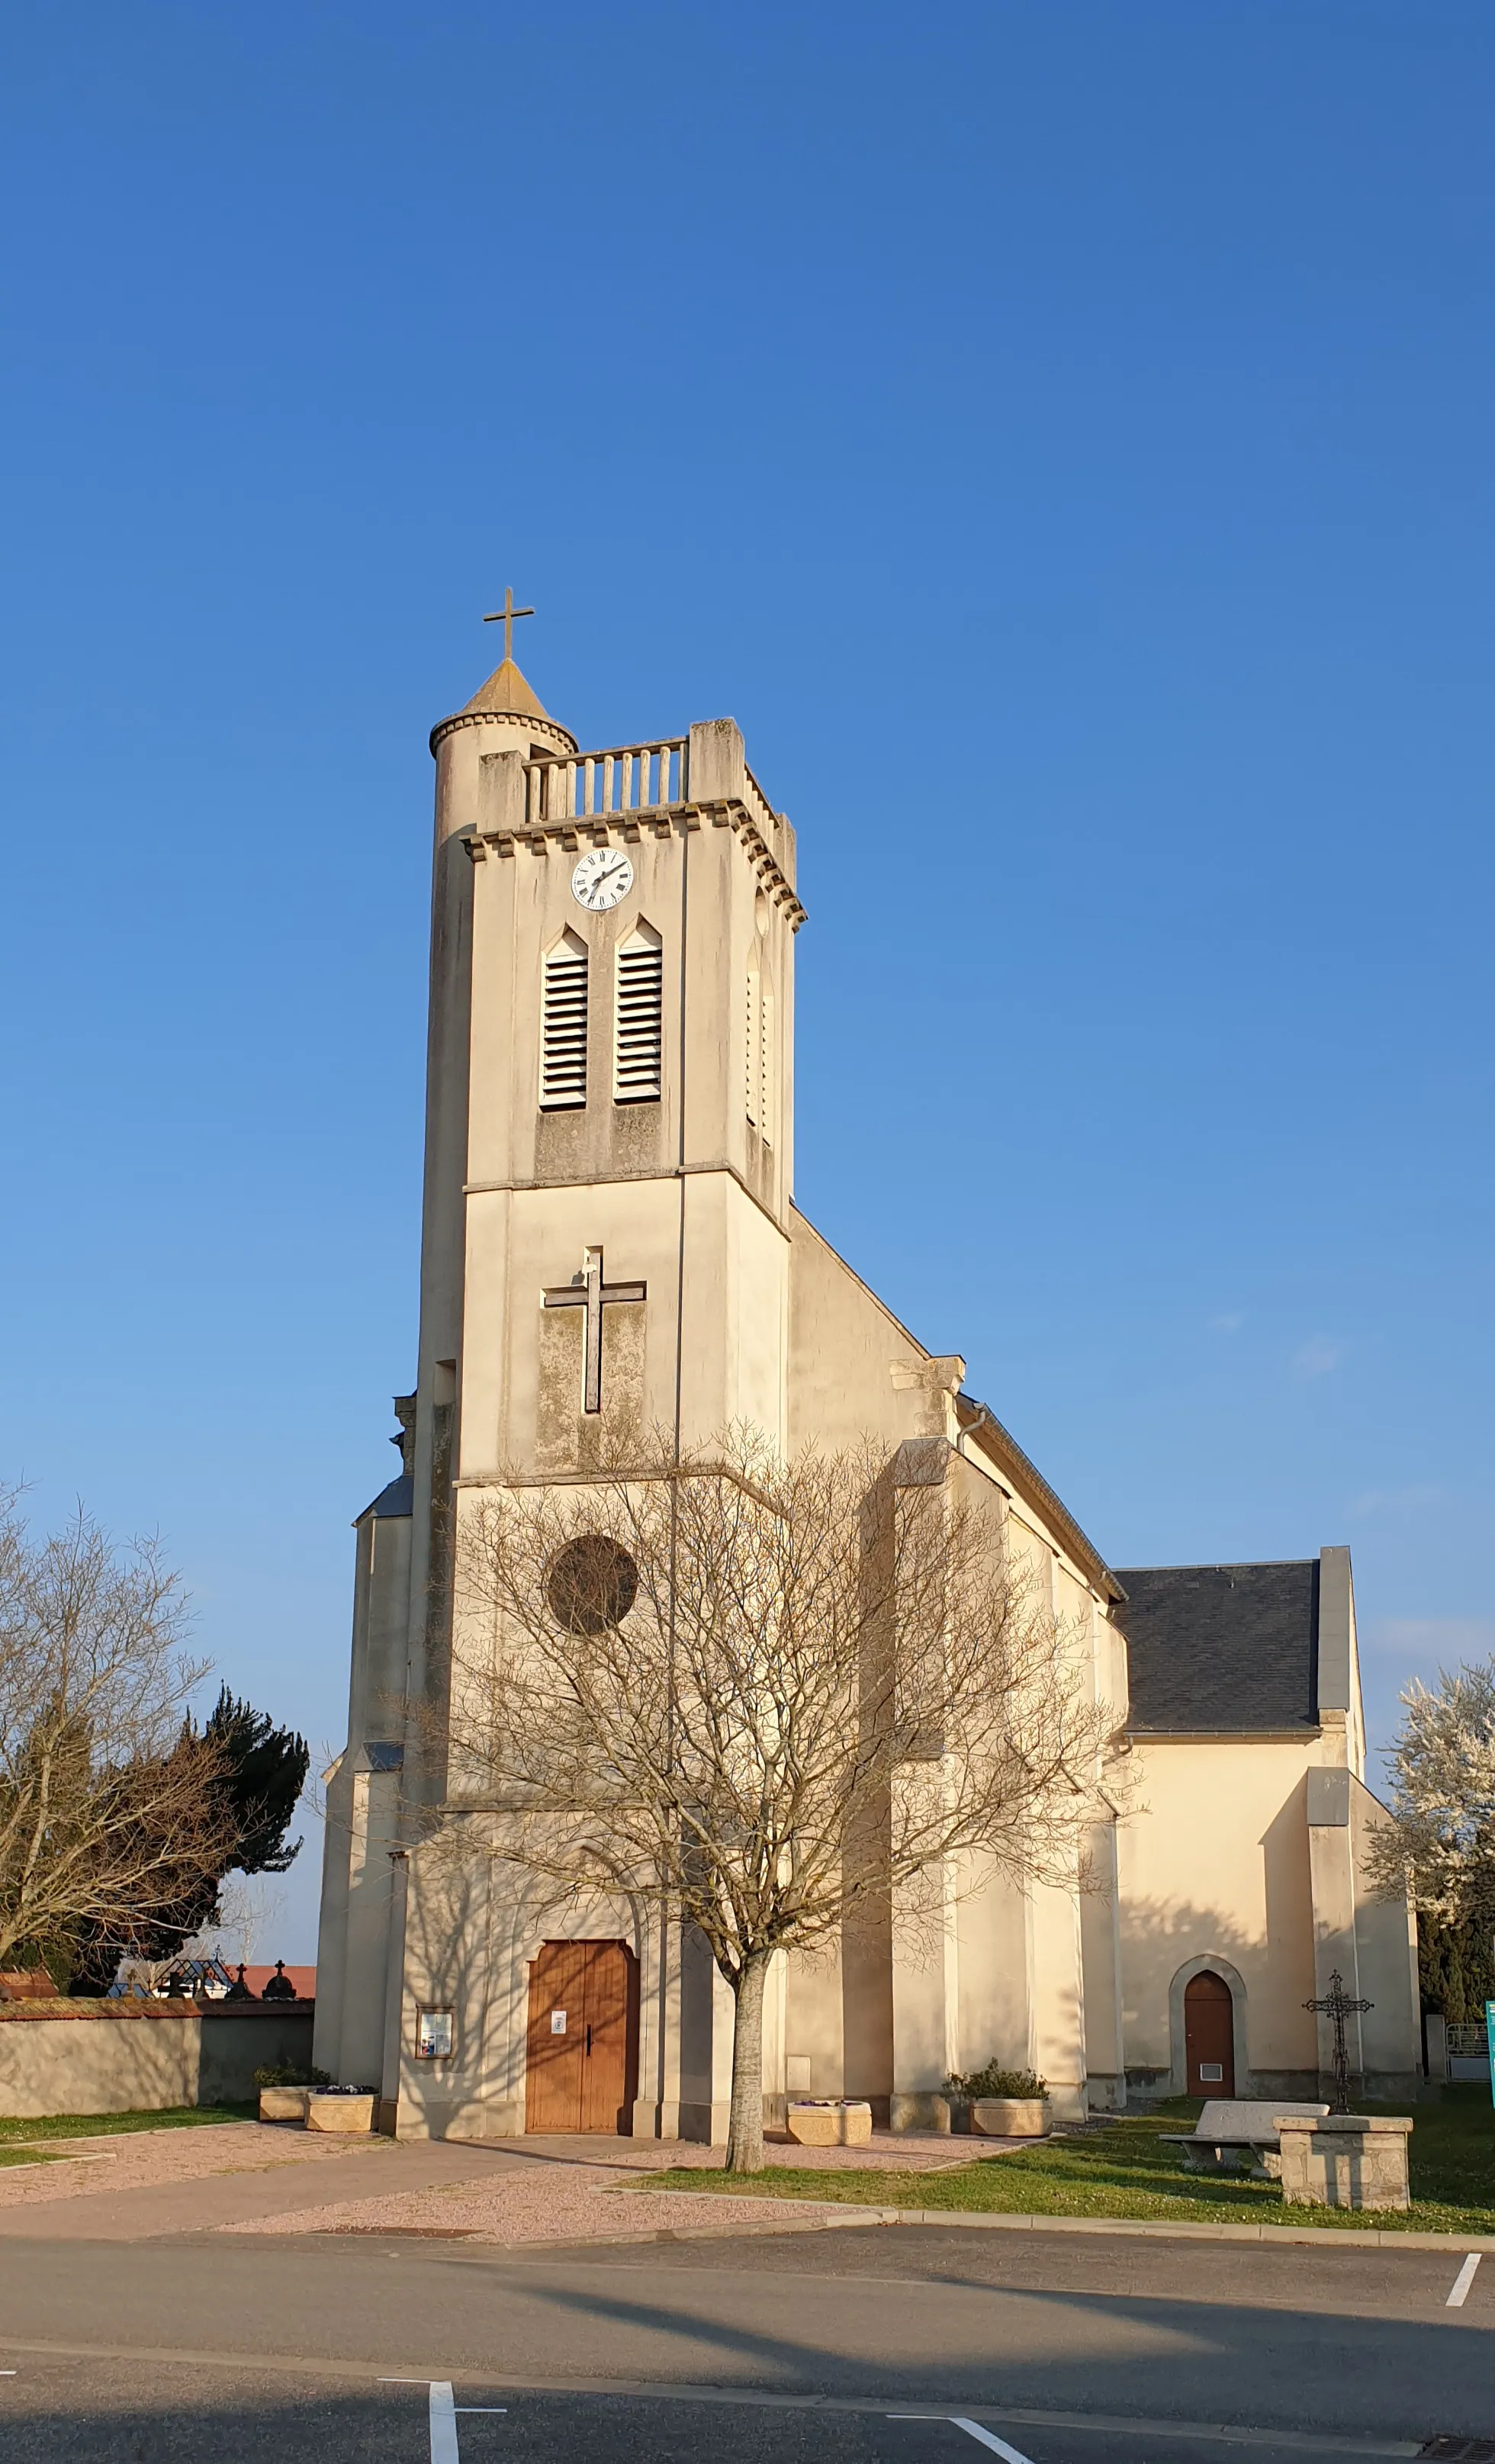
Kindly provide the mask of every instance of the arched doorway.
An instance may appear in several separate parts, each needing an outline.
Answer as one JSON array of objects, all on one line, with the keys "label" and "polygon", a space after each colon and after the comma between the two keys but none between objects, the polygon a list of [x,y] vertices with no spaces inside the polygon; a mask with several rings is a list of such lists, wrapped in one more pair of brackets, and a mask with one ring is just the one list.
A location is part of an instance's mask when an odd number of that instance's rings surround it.
[{"label": "arched doorway", "polygon": [[1234,2017],[1231,1989],[1221,1976],[1206,1969],[1187,1981],[1184,1995],[1184,2026],[1187,2095],[1204,2099],[1231,2098],[1235,2095]]}]

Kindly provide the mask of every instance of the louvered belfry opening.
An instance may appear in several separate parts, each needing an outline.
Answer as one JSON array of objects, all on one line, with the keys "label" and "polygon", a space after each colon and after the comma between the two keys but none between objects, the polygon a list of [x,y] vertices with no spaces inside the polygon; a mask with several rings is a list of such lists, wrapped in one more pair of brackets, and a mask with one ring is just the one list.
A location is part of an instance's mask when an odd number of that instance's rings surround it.
[{"label": "louvered belfry opening", "polygon": [[663,1006],[663,957],[661,937],[652,927],[642,921],[617,951],[615,985],[615,1102],[622,1104],[660,1101],[662,1092]]},{"label": "louvered belfry opening", "polygon": [[771,1143],[771,1104],[773,1082],[773,994],[763,981],[756,964],[748,971],[746,1007],[746,1117],[758,1130],[765,1143]]},{"label": "louvered belfry opening", "polygon": [[584,1108],[586,1098],[587,985],[588,954],[585,943],[569,928],[543,959],[542,993],[540,1108],[550,1110]]},{"label": "louvered belfry opening", "polygon": [[764,1144],[772,1144],[773,1043],[774,1022],[774,996],[766,986],[762,989],[759,1009],[758,1046],[758,1125]]}]

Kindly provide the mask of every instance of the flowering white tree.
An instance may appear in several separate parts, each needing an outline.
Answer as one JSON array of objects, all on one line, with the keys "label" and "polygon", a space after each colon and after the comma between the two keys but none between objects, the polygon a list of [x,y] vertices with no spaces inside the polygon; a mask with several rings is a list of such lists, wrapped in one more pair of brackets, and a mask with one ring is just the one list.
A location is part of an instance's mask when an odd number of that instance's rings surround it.
[{"label": "flowering white tree", "polygon": [[1394,1820],[1374,1834],[1372,1853],[1377,1883],[1392,1897],[1408,1890],[1418,1910],[1448,1925],[1477,1920],[1495,1926],[1495,1662],[1440,1672],[1436,1689],[1416,1681],[1402,1693],[1403,1722],[1387,1758]]}]

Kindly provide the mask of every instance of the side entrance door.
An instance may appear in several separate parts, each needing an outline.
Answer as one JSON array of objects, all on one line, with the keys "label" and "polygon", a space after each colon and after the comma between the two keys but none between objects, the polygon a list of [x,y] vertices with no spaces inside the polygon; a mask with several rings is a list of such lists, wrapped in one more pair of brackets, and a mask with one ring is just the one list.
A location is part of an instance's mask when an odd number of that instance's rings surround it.
[{"label": "side entrance door", "polygon": [[526,2131],[626,2133],[630,2128],[636,2063],[635,1960],[622,1942],[546,1942],[531,1966],[527,2048]]},{"label": "side entrance door", "polygon": [[1187,1982],[1184,1997],[1184,2021],[1187,2079],[1186,2092],[1191,2098],[1228,2099],[1235,2097],[1233,2006],[1229,1985],[1214,1971],[1204,1970]]}]

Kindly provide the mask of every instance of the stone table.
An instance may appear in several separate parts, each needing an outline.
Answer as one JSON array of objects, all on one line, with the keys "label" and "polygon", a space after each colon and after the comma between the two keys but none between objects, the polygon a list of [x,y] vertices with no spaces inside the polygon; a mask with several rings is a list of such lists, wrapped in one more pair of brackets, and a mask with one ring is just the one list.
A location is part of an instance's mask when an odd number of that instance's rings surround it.
[{"label": "stone table", "polygon": [[1274,2119],[1280,2141],[1284,2204],[1361,2210],[1406,2210],[1409,2206],[1408,2142],[1414,2123],[1410,2117],[1370,2117],[1332,2113],[1314,2118],[1281,2112]]}]

